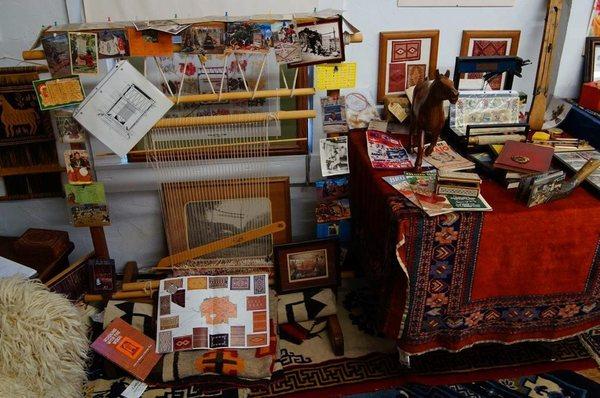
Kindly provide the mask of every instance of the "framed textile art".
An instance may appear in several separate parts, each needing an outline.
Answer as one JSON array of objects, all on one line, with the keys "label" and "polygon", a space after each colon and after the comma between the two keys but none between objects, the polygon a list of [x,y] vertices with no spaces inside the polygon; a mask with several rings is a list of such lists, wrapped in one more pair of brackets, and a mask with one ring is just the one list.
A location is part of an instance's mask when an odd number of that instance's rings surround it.
[{"label": "framed textile art", "polygon": [[[267,183],[258,179],[226,180],[198,182],[177,182],[161,184],[161,194],[163,203],[168,204],[163,210],[166,234],[170,253],[174,254],[263,226],[272,222],[285,221],[287,228],[272,235],[272,244],[283,244],[291,241],[291,223],[289,181],[289,177],[271,177]],[[252,256],[261,247],[271,242],[271,235],[213,253],[204,258],[215,258],[237,256]],[[264,197],[256,197],[256,192],[260,192],[264,188]]]},{"label": "framed textile art", "polygon": [[437,64],[437,59],[439,36],[439,30],[428,30],[424,31],[388,32],[380,32],[378,81],[377,101],[382,102],[385,95],[393,95],[404,94],[406,89],[428,79],[433,79]]},{"label": "framed textile art", "polygon": [[338,280],[338,245],[337,240],[329,239],[318,240],[275,246],[274,251],[274,258],[276,269],[278,292],[281,293],[294,292],[310,288],[327,287],[333,287],[337,286]]},{"label": "framed textile art", "polygon": [[[465,56],[517,56],[520,37],[521,32],[517,30],[463,30],[460,55]],[[463,83],[472,83],[471,87],[478,89],[484,89],[481,86],[483,73],[470,73],[463,79],[471,82],[462,81],[461,87],[468,87]],[[502,89],[504,82],[504,76],[497,76],[489,81],[489,87],[493,90],[498,90]]]}]

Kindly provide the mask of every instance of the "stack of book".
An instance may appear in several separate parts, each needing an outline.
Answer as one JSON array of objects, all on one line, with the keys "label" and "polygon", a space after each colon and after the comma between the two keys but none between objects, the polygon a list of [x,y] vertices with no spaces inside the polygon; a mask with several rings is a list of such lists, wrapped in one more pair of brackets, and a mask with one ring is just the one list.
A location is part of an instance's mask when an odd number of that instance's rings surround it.
[{"label": "stack of book", "polygon": [[468,156],[475,162],[479,169],[489,175],[502,184],[508,189],[513,189],[517,188],[523,179],[548,171],[554,152],[552,147],[514,141],[509,141],[501,147],[495,145],[490,147],[490,151],[471,154]]},{"label": "stack of book", "polygon": [[440,170],[437,175],[436,193],[440,195],[448,194],[453,195],[463,196],[478,197],[480,193],[480,189],[481,179],[477,173],[453,172]]}]

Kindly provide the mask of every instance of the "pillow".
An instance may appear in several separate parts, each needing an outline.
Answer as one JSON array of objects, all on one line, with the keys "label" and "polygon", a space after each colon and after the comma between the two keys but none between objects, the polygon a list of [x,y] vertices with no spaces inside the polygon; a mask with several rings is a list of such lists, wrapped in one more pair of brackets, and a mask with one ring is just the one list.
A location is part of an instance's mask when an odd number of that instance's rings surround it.
[{"label": "pillow", "polygon": [[323,289],[317,289],[307,290],[302,292],[280,295],[277,310],[279,324],[312,320],[332,315],[337,313],[336,302],[335,295],[331,288],[325,288]]}]

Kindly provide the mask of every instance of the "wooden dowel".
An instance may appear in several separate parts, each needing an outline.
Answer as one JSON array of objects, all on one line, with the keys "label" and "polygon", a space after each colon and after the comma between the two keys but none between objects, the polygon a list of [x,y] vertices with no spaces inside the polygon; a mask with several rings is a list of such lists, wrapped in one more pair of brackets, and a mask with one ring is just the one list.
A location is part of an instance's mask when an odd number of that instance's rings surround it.
[{"label": "wooden dowel", "polygon": [[[219,93],[208,93],[206,94],[184,95],[179,98],[179,103],[190,103],[215,102],[219,100]],[[273,89],[271,90],[260,90],[255,92],[254,98],[269,98],[288,97],[292,95],[292,90],[288,89]],[[241,91],[243,92],[223,92],[220,97],[221,101],[253,99],[253,92]],[[314,88],[298,88],[293,91],[294,96],[307,96],[314,95],[316,91]],[[172,102],[176,103],[177,99],[174,95],[169,97]]]},{"label": "wooden dowel", "polygon": [[[158,292],[155,290],[151,291],[121,291],[113,293],[110,298],[115,300],[152,297],[153,294]],[[103,301],[104,297],[101,295],[86,294],[83,299],[87,302],[96,302]]]},{"label": "wooden dowel", "polygon": [[[306,137],[300,137],[300,138],[263,141],[253,141],[232,143],[197,146],[191,146],[162,149],[155,149],[135,150],[128,152],[128,155],[135,155],[154,154],[195,150],[218,148],[224,148],[248,145],[267,144],[271,145],[279,143],[298,142],[308,141]],[[94,155],[97,157],[114,156],[114,152],[107,152],[101,153]]]},{"label": "wooden dowel", "polygon": [[144,291],[144,290],[148,291],[152,289],[159,289],[160,280],[150,280],[148,281],[125,283],[122,284],[122,291]]},{"label": "wooden dowel", "polygon": [[298,110],[294,111],[281,111],[270,113],[253,113],[243,114],[225,115],[179,118],[164,118],[157,122],[154,128],[182,127],[203,125],[226,124],[252,123],[257,122],[263,122],[271,120],[292,120],[316,117],[316,110]]}]

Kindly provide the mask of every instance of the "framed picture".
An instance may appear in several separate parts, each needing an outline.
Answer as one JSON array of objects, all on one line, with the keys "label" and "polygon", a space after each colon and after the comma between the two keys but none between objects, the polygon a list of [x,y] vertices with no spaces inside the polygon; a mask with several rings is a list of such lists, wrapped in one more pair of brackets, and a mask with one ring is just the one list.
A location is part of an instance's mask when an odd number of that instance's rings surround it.
[{"label": "framed picture", "polygon": [[407,88],[414,86],[420,82],[426,80],[433,79],[437,64],[439,36],[439,30],[428,30],[424,31],[388,32],[380,32],[377,102],[382,102],[385,95],[397,95],[404,94]]},{"label": "framed picture", "polygon": [[586,42],[585,52],[584,73],[584,83],[587,82],[600,81],[600,37],[587,37]]},{"label": "framed picture", "polygon": [[[463,56],[517,56],[520,37],[521,32],[517,30],[463,30],[460,55]],[[504,82],[504,76],[497,76],[489,81],[490,88],[494,90],[499,90],[503,88]],[[478,83],[482,81],[484,73],[469,73],[464,78],[468,80],[473,80]]]},{"label": "framed picture", "polygon": [[300,55],[301,61],[288,64],[292,67],[297,67],[306,66],[324,63],[339,63],[345,60],[342,24],[341,18],[334,18],[330,19],[324,19],[313,22],[297,24],[297,31],[298,37],[301,47]]},{"label": "framed picture", "polygon": [[337,240],[331,239],[325,239],[275,246],[274,249],[274,257],[276,272],[277,285],[279,293],[285,293],[320,287],[335,287],[338,282],[338,244]]}]

